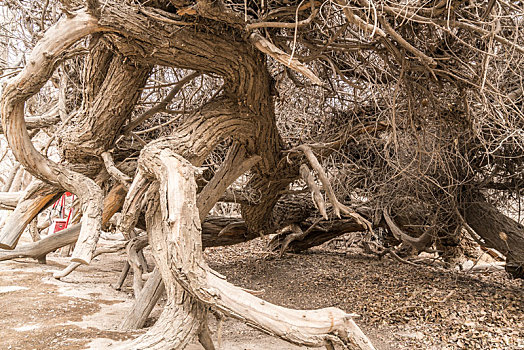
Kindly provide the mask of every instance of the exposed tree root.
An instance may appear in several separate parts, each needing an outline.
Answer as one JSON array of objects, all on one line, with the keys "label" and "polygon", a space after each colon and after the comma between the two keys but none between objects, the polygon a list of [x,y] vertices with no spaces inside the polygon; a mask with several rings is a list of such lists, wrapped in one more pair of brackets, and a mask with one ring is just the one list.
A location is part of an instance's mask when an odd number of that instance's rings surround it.
[{"label": "exposed tree root", "polygon": [[143,282],[142,277],[143,273],[147,273],[147,264],[145,267],[145,259],[141,253],[142,249],[148,245],[148,241],[147,236],[139,236],[131,239],[127,244],[126,248],[128,259],[129,264],[133,269],[133,285],[134,295],[137,296],[141,291],[143,286]]},{"label": "exposed tree root", "polygon": [[[211,307],[269,333],[296,344],[320,347],[325,345],[328,340],[339,339],[344,343],[362,349],[373,349],[373,346],[352,320],[352,315],[335,308],[330,308],[311,311],[286,309],[266,302],[230,284],[208,267],[202,256],[200,219],[196,204],[196,185],[194,177],[195,170],[187,161],[170,150],[157,144],[149,146],[143,150],[139,164],[141,170],[153,177],[159,182],[159,203],[150,205],[148,211],[148,230],[157,266],[167,287],[168,307],[165,314],[174,319],[168,324],[157,322],[151,331],[142,339],[137,340],[138,344],[156,345],[147,341],[152,333],[182,333],[173,340],[171,348],[182,349],[184,340],[203,319],[203,308]],[[179,323],[180,319],[191,320],[185,322],[183,327],[173,328],[172,322]],[[173,313],[174,300],[178,300],[179,307],[176,309],[184,314]],[[186,298],[180,303],[180,288],[184,289]]]},{"label": "exposed tree root", "polygon": [[[93,257],[94,258],[98,256],[103,254],[114,253],[119,251],[125,248],[126,244],[121,242],[116,244],[111,247],[106,247],[101,249],[97,249],[94,254]],[[53,276],[56,279],[60,279],[67,276],[77,268],[83,264],[76,262],[71,262],[66,268],[60,271],[54,273]]]},{"label": "exposed tree root", "polygon": [[143,327],[150,313],[165,290],[165,286],[162,280],[162,276],[156,267],[146,282],[140,294],[136,295],[136,300],[132,308],[123,320],[119,327],[120,330],[129,330],[138,329]]}]

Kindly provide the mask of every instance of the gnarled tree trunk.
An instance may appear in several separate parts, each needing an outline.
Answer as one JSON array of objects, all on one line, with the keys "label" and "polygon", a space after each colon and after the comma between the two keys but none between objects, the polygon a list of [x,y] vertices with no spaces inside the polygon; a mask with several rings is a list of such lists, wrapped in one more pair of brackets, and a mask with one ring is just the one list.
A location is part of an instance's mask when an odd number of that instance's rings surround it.
[{"label": "gnarled tree trunk", "polygon": [[[195,170],[191,164],[173,152],[168,145],[157,144],[146,147],[142,152],[139,165],[141,170],[158,180],[159,193],[150,198],[147,215],[148,229],[156,263],[165,283],[168,297],[168,306],[161,318],[145,336],[135,341],[133,345],[125,344],[134,348],[164,348],[183,349],[190,336],[196,332],[204,321],[206,307],[214,308],[230,316],[238,318],[264,331],[296,344],[320,347],[325,346],[337,341],[363,349],[373,349],[373,346],[352,320],[353,316],[333,307],[316,311],[292,310],[270,304],[230,284],[208,267],[202,257],[200,217],[196,202],[196,193]],[[183,318],[186,322],[181,325],[178,321]],[[165,320],[174,317],[174,323]],[[161,343],[158,334],[164,335]],[[173,329],[173,324],[178,328]]]}]

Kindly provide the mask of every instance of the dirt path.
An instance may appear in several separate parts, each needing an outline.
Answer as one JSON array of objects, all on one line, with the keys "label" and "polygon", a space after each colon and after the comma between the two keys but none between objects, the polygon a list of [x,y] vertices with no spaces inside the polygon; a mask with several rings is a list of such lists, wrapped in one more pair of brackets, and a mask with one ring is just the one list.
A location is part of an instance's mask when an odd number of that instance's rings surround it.
[{"label": "dirt path", "polygon": [[[502,272],[486,276],[472,276],[461,273],[447,273],[404,265],[386,259],[381,261],[354,254],[342,254],[321,248],[306,254],[297,255],[289,254],[280,259],[265,253],[264,244],[260,240],[233,247],[208,249],[205,254],[211,266],[227,276],[230,281],[246,288],[261,291],[263,299],[286,306],[305,309],[333,306],[362,315],[357,321],[380,349],[524,349],[524,296],[522,281],[508,281]],[[52,272],[67,266],[68,260],[54,255],[50,256],[48,265],[40,265],[30,260],[0,262],[0,349],[107,349],[112,342],[140,335],[140,331],[123,333],[116,331],[115,327],[132,303],[129,277],[123,291],[117,292],[109,286],[116,281],[123,259],[122,254],[109,254],[96,259],[92,265],[80,268],[62,281],[52,279]],[[223,324],[222,349],[234,350],[303,349],[270,337],[232,320],[228,320]],[[161,311],[158,307],[151,316],[150,325]],[[190,350],[202,349],[199,344],[190,345]],[[211,329],[216,330],[216,324],[211,320]]]}]

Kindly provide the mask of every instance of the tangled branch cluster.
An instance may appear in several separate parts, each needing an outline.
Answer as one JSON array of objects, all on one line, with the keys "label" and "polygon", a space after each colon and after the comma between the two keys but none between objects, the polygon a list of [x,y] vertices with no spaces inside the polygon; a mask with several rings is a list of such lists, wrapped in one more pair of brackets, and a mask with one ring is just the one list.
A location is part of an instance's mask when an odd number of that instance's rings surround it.
[{"label": "tangled branch cluster", "polygon": [[[520,1],[505,0],[473,1],[369,0],[235,1],[227,0],[222,5],[225,11],[217,18],[224,36],[243,30],[244,37],[258,33],[286,55],[289,64],[270,55],[268,65],[273,79],[278,129],[286,149],[306,143],[316,145],[338,193],[347,203],[372,208],[374,222],[380,222],[382,210],[391,211],[408,232],[419,235],[430,226],[441,240],[456,240],[460,219],[457,214],[464,202],[482,194],[509,208],[519,203],[524,181],[524,101],[523,96],[524,38],[524,4]],[[117,137],[114,154],[116,162],[134,162],[143,144],[168,134],[212,97],[221,93],[222,79],[211,75],[202,75],[185,85],[180,94],[168,95],[187,71],[156,66],[149,78],[131,119],[138,121]],[[66,12],[84,3],[50,1],[43,3],[20,0],[6,1],[11,25],[3,25],[2,37],[3,45],[10,48],[11,56],[3,59],[13,63],[13,67],[3,67],[6,78],[26,62],[19,53],[32,47],[42,32],[60,17],[59,7]],[[85,41],[70,51],[74,57],[64,62],[54,80],[40,96],[31,113],[40,114],[57,102],[60,91],[68,93],[67,105],[61,107],[61,121],[68,122],[67,116],[81,107],[81,71],[83,55],[89,47]],[[212,26],[207,19],[191,17],[199,3],[179,1],[135,1],[137,8],[151,18],[194,25]],[[212,174],[226,155],[224,149],[215,152],[206,163]],[[321,85],[314,86],[304,73],[306,69],[320,79]],[[290,63],[296,59],[306,68],[296,70]],[[12,61],[15,55],[21,63]]]}]

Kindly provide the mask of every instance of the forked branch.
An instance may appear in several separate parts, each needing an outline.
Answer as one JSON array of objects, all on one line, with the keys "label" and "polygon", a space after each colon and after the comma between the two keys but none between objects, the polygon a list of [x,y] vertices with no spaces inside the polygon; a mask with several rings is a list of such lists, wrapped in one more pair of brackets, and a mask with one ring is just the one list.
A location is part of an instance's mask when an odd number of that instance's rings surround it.
[{"label": "forked branch", "polygon": [[[336,216],[336,217],[341,218],[341,212],[352,217],[367,227],[370,232],[372,230],[372,226],[370,222],[357,213],[338,201],[327,175],[317,158],[310,147],[306,145],[300,145],[294,150],[302,152],[306,157],[313,170],[315,170],[331,205]],[[315,196],[318,197],[318,193],[314,192],[319,190],[312,179],[307,176],[306,182],[313,192],[314,200],[316,204]],[[300,173],[306,175],[304,170],[302,168]]]}]

